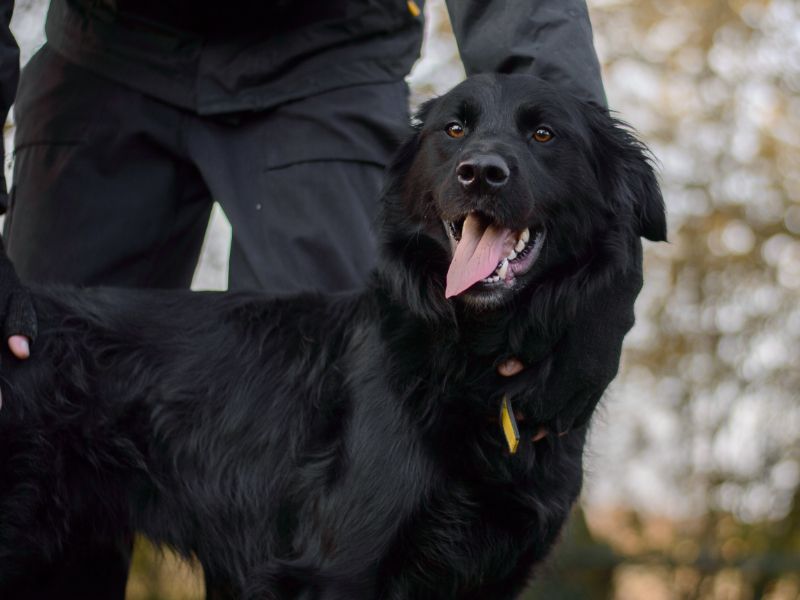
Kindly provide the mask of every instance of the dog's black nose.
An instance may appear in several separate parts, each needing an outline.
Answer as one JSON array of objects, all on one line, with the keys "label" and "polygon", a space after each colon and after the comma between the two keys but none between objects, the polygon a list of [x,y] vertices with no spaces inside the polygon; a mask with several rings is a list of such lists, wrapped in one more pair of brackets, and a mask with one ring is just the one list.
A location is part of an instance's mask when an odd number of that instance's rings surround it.
[{"label": "dog's black nose", "polygon": [[480,187],[490,191],[503,187],[509,179],[510,169],[503,158],[494,154],[476,155],[459,163],[456,169],[456,174],[459,182],[464,189],[468,190]]}]

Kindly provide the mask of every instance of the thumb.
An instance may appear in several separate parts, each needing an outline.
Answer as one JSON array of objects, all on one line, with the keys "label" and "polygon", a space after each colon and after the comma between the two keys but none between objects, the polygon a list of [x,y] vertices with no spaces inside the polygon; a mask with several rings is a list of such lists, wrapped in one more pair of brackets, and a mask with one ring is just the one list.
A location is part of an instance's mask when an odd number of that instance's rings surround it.
[{"label": "thumb", "polygon": [[513,357],[508,359],[507,359],[498,365],[497,370],[500,375],[505,377],[509,377],[517,374],[524,370],[524,366],[521,361]]}]

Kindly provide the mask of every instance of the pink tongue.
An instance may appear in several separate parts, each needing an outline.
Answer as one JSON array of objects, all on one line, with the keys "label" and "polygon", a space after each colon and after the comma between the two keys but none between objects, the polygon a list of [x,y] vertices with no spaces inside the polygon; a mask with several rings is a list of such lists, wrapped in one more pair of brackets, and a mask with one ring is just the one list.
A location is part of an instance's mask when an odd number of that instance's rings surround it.
[{"label": "pink tongue", "polygon": [[493,273],[501,259],[508,255],[515,243],[513,230],[498,227],[494,225],[485,226],[474,213],[470,213],[464,222],[461,239],[458,243],[450,266],[447,275],[446,298],[458,295],[470,287]]}]

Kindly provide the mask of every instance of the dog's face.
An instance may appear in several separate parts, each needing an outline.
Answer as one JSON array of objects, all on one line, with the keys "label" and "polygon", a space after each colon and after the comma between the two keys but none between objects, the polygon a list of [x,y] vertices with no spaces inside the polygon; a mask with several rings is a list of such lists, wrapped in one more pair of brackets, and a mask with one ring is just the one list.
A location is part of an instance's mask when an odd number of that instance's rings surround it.
[{"label": "dog's face", "polygon": [[399,194],[408,219],[447,256],[445,295],[472,307],[491,308],[502,304],[552,270],[588,259],[596,249],[628,231],[656,240],[664,240],[666,233],[663,202],[644,147],[618,122],[601,109],[585,103],[532,76],[473,76],[445,95],[424,105],[418,115],[417,133],[401,151],[392,171],[403,182]]}]

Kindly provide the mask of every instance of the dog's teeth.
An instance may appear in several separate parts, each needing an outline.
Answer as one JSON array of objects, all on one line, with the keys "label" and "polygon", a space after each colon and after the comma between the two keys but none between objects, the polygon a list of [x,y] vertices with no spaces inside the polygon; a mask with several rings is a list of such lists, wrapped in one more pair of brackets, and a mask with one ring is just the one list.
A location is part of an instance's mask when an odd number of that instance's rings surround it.
[{"label": "dog's teeth", "polygon": [[504,259],[499,270],[497,272],[499,278],[501,279],[505,279],[508,270],[508,266],[509,264],[508,259]]},{"label": "dog's teeth", "polygon": [[517,243],[514,250],[517,253],[521,252],[525,247],[527,243],[520,238]]},{"label": "dog's teeth", "polygon": [[513,250],[512,250],[510,254],[507,256],[507,260],[511,261],[517,258],[517,252]]},{"label": "dog's teeth", "polygon": [[522,233],[520,236],[520,240],[525,243],[527,243],[530,239],[530,232],[529,228],[526,228]]}]

